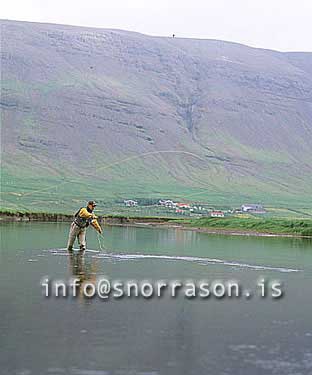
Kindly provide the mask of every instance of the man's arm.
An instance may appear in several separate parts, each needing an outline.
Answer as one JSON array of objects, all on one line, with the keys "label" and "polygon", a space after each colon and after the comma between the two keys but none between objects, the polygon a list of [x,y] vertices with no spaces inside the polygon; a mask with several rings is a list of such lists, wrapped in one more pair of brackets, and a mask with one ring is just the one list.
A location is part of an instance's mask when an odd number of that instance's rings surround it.
[{"label": "man's arm", "polygon": [[95,219],[93,219],[91,223],[92,226],[100,233],[102,233],[102,229],[97,220]]}]

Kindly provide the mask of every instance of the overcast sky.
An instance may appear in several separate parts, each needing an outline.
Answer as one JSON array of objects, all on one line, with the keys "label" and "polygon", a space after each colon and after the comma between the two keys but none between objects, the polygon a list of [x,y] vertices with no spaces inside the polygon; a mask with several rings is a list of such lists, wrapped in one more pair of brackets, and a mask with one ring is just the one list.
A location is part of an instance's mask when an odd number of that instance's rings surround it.
[{"label": "overcast sky", "polygon": [[253,46],[288,51],[312,51],[312,0],[44,0],[2,0],[0,15],[1,19],[11,19],[98,27],[131,30],[153,35],[169,36],[175,33],[177,37],[208,38],[239,42]]}]

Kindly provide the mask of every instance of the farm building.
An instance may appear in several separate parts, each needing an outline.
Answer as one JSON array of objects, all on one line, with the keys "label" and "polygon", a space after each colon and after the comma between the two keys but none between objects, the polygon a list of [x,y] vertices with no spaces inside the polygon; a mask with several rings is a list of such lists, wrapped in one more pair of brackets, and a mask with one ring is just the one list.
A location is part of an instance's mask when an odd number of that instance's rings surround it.
[{"label": "farm building", "polygon": [[243,212],[260,213],[264,213],[266,212],[262,205],[260,204],[245,204],[241,206],[241,211]]}]

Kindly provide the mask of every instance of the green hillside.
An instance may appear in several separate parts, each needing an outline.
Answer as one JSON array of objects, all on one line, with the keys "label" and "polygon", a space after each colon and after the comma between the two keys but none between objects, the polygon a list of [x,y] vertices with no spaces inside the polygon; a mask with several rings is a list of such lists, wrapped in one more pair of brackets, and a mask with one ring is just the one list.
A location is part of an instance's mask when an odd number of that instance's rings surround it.
[{"label": "green hillside", "polygon": [[236,206],[246,202],[260,202],[269,206],[311,211],[312,201],[312,53],[284,53],[247,47],[243,45],[214,40],[203,40],[153,37],[125,31],[10,21],[1,21],[1,171],[1,209],[61,212],[70,212],[88,198],[110,203],[127,198],[167,198],[205,202],[215,205]]}]

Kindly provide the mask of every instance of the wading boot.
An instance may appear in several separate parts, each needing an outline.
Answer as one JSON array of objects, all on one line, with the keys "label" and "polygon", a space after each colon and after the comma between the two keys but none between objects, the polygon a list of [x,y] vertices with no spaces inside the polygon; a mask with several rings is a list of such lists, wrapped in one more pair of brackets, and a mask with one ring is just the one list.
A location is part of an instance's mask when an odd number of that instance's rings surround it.
[{"label": "wading boot", "polygon": [[80,248],[79,252],[80,254],[84,254],[85,250],[86,250],[85,246],[81,245],[80,244]]}]

